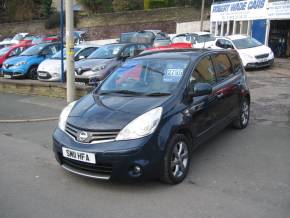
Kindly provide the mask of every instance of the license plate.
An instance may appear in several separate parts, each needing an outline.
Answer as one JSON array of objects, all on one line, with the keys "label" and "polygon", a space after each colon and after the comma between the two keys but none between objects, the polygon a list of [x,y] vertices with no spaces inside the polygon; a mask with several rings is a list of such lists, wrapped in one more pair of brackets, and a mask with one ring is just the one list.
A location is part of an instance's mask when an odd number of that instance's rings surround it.
[{"label": "license plate", "polygon": [[83,152],[70,149],[63,147],[62,148],[62,152],[64,157],[75,160],[83,162],[95,164],[96,162],[95,155],[92,153]]},{"label": "license plate", "polygon": [[83,82],[76,82],[77,85],[83,86],[87,85]]},{"label": "license plate", "polygon": [[262,63],[269,61],[265,58],[264,59],[260,59],[259,62]]},{"label": "license plate", "polygon": [[45,73],[38,73],[38,75],[44,77],[48,75]]},{"label": "license plate", "polygon": [[4,73],[4,78],[11,78],[13,76],[5,74]]}]

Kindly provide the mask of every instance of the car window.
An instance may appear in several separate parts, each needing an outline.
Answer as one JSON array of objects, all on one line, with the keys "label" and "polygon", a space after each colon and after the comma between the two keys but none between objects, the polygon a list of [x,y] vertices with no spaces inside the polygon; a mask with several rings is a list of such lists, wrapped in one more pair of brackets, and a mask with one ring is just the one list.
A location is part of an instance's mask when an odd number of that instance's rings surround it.
[{"label": "car window", "polygon": [[218,55],[214,55],[212,58],[213,63],[215,72],[216,73],[217,81],[221,81],[225,79],[230,75],[232,74],[232,69],[231,64],[227,55],[223,54],[216,54]]},{"label": "car window", "polygon": [[126,61],[126,62],[114,71],[102,84],[99,90],[102,92],[113,92],[117,90],[124,90],[147,94],[152,93],[166,93],[170,94],[174,92],[179,84],[185,73],[190,60],[184,60],[172,59],[164,60],[160,61],[160,59],[146,59],[132,60]]},{"label": "car window", "polygon": [[232,64],[232,66],[234,73],[238,72],[242,66],[241,60],[240,59],[238,53],[232,52],[231,52],[228,54]]},{"label": "car window", "polygon": [[129,56],[132,57],[135,55],[136,47],[135,45],[131,45],[131,46],[126,47],[123,52],[124,54]]},{"label": "car window", "polygon": [[91,54],[98,48],[94,47],[90,47],[85,49],[84,49],[81,51],[80,52],[76,57],[77,60],[80,56],[82,56],[86,58]]},{"label": "car window", "polygon": [[212,62],[209,56],[200,60],[199,62],[192,73],[190,80],[190,83],[193,84],[198,82],[207,83],[213,84],[216,81],[213,67]]}]

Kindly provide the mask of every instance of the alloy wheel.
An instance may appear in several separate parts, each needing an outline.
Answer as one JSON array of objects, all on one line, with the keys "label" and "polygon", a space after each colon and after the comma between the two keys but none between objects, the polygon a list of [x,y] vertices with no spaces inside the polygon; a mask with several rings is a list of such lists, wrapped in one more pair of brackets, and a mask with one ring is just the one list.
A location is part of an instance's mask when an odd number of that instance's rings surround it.
[{"label": "alloy wheel", "polygon": [[188,166],[189,158],[188,146],[187,145],[185,142],[182,141],[177,143],[174,146],[171,157],[171,170],[172,174],[175,178],[179,178],[183,176],[186,172]]}]

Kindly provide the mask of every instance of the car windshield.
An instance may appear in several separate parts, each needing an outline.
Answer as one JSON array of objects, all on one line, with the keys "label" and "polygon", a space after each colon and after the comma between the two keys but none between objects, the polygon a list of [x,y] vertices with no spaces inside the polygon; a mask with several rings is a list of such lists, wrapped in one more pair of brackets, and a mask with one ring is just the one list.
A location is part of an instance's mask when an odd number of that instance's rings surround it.
[{"label": "car windshield", "polygon": [[[57,52],[56,54],[51,57],[51,59],[61,59],[61,51]],[[75,47],[74,50],[75,55],[80,49],[81,48]],[[65,48],[63,49],[64,59],[66,59],[66,49]]]},{"label": "car windshield", "polygon": [[262,43],[261,43],[255,39],[253,38],[247,37],[247,38],[232,40],[234,44],[237,49],[244,49],[257,47],[262,45]]},{"label": "car windshield", "polygon": [[213,41],[215,40],[215,37],[211,34],[206,34],[202,35],[199,35],[196,40],[198,42],[196,43],[201,43]]},{"label": "car windshield", "polygon": [[22,40],[24,37],[20,34],[16,34],[13,38],[13,40]]},{"label": "car windshield", "polygon": [[4,55],[8,52],[10,48],[9,47],[5,47],[1,49],[0,50],[0,57]]},{"label": "car windshield", "polygon": [[29,48],[20,54],[22,56],[28,56],[39,55],[39,53],[48,45],[42,44],[40,45],[36,45]]},{"label": "car windshield", "polygon": [[190,35],[179,35],[181,36],[177,36],[172,39],[173,44],[174,43],[178,43],[187,42],[191,43],[192,36]]},{"label": "car windshield", "polygon": [[134,60],[134,59],[126,62],[121,66],[114,71],[102,84],[97,93],[98,95],[104,94],[117,93],[122,94],[152,96],[163,96],[170,95],[174,93],[183,76],[190,61],[186,59],[168,59],[164,60],[156,59],[148,59]]},{"label": "car windshield", "polygon": [[123,46],[124,45],[120,45],[115,44],[111,45],[108,45],[101,47],[94,52],[89,56],[88,55],[88,59],[111,59],[117,56]]}]

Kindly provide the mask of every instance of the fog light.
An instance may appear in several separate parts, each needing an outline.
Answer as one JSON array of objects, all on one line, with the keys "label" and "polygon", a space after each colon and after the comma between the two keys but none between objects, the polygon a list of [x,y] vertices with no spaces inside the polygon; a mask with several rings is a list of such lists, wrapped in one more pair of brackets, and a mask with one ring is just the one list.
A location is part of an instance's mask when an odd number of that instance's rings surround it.
[{"label": "fog light", "polygon": [[134,174],[140,174],[141,172],[141,170],[140,166],[134,166],[133,171]]},{"label": "fog light", "polygon": [[134,166],[133,166],[129,172],[129,174],[133,177],[137,177],[141,176],[142,170],[140,166],[136,165]]}]

